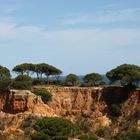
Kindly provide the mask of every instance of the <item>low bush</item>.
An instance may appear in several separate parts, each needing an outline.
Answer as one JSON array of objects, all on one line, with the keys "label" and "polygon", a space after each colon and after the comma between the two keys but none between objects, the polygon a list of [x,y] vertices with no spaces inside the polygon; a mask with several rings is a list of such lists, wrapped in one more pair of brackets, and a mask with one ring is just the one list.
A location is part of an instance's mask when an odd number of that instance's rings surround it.
[{"label": "low bush", "polygon": [[121,112],[121,108],[120,105],[114,104],[113,103],[110,107],[111,114],[114,116],[118,117],[119,116]]},{"label": "low bush", "polygon": [[136,130],[133,130],[129,135],[129,139],[132,140],[140,140],[140,131]]},{"label": "low bush", "polygon": [[136,129],[133,129],[133,130],[125,132],[120,135],[119,134],[116,138],[116,140],[140,140],[140,131]]},{"label": "low bush", "polygon": [[79,135],[80,130],[79,127],[74,124],[70,121],[59,117],[45,117],[40,119],[35,123],[34,127],[36,131],[42,133],[43,131],[44,135],[48,135],[52,140],[66,140],[69,138],[67,137],[76,136],[78,133]]},{"label": "low bush", "polygon": [[54,137],[50,140],[68,140],[68,137],[66,136],[57,136],[55,137]]},{"label": "low bush", "polygon": [[87,135],[83,135],[79,137],[80,139],[81,140],[99,140],[99,139],[96,135],[92,134],[85,134]]},{"label": "low bush", "polygon": [[38,132],[34,134],[33,133],[31,140],[51,140],[49,137],[49,136],[42,132]]},{"label": "low bush", "polygon": [[43,78],[39,79],[37,78],[33,78],[33,85],[47,85],[48,83],[48,82],[47,78]]},{"label": "low bush", "polygon": [[41,96],[42,99],[44,103],[47,103],[50,99],[51,101],[52,95],[52,94],[45,89],[36,89],[32,91],[33,93],[39,96]]},{"label": "low bush", "polygon": [[30,89],[32,85],[32,78],[30,76],[26,75],[18,75],[13,81],[12,86],[13,88],[18,89]]}]

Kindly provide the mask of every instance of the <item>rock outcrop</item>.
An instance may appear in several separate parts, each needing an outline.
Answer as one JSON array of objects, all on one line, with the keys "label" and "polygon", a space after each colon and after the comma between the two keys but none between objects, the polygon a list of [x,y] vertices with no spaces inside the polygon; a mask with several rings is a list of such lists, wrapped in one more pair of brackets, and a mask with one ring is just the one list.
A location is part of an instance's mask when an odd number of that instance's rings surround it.
[{"label": "rock outcrop", "polygon": [[[111,124],[111,120],[106,116],[108,112],[108,108],[106,103],[103,98],[102,93],[103,95],[103,89],[101,88],[93,88],[67,87],[41,87],[39,88],[44,88],[51,92],[53,96],[52,100],[49,103],[48,101],[48,106],[50,106],[54,111],[55,109],[55,114],[59,116],[62,116],[74,122],[82,121],[88,123],[90,126],[90,131],[94,132],[100,128],[101,127],[109,126]],[[40,87],[36,87],[34,88],[38,88]]]},{"label": "rock outcrop", "polygon": [[25,90],[11,90],[10,93],[4,94],[0,94],[0,109],[2,112],[14,114],[23,112],[27,112],[38,115],[42,115],[53,116],[55,115],[55,111],[43,102],[40,96],[37,96],[30,92],[31,91]]},{"label": "rock outcrop", "polygon": [[[39,96],[34,95],[33,93],[27,90],[11,90],[10,93],[6,93],[0,94],[0,135],[0,139],[16,140],[15,139],[25,140],[27,134],[27,138],[29,137],[32,132],[32,128],[31,126],[33,121],[37,120],[39,116],[56,116],[54,110],[42,101],[41,97]],[[24,125],[26,125],[25,127],[24,129]]]}]

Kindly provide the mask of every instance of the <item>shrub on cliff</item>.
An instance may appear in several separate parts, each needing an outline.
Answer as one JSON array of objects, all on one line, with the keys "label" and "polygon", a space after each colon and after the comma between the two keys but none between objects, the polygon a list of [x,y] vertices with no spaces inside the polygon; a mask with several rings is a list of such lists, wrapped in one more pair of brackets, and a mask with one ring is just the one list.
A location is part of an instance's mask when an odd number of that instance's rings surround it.
[{"label": "shrub on cliff", "polygon": [[119,116],[121,112],[121,108],[120,105],[114,104],[113,103],[110,107],[110,110],[112,115],[117,117],[118,116]]},{"label": "shrub on cliff", "polygon": [[7,68],[0,65],[0,90],[2,91],[9,90],[9,89],[11,82],[11,77],[10,72]]},{"label": "shrub on cliff", "polygon": [[129,140],[140,140],[140,131],[135,129],[135,130],[132,131],[128,136]]},{"label": "shrub on cliff", "polygon": [[65,140],[63,139],[67,140],[69,138],[67,137],[75,136],[80,133],[78,132],[80,131],[78,127],[70,121],[59,117],[45,117],[40,119],[36,122],[34,127],[37,132],[41,132],[45,134],[46,135],[48,135],[51,139],[56,140]]},{"label": "shrub on cliff", "polygon": [[32,85],[32,78],[30,76],[26,75],[19,75],[14,79],[12,84],[13,88],[18,89],[30,89]]},{"label": "shrub on cliff", "polygon": [[51,140],[48,135],[47,135],[42,132],[38,132],[34,134],[33,133],[31,140]]},{"label": "shrub on cliff", "polygon": [[139,130],[134,128],[135,129],[133,129],[129,131],[127,131],[123,133],[122,134],[117,136],[116,139],[117,140],[140,140],[140,131]]},{"label": "shrub on cliff", "polygon": [[96,135],[92,134],[88,134],[80,136],[80,140],[99,140],[99,139]]},{"label": "shrub on cliff", "polygon": [[41,96],[42,99],[44,103],[47,103],[50,99],[51,101],[52,95],[52,94],[45,89],[36,89],[32,91],[34,94]]}]

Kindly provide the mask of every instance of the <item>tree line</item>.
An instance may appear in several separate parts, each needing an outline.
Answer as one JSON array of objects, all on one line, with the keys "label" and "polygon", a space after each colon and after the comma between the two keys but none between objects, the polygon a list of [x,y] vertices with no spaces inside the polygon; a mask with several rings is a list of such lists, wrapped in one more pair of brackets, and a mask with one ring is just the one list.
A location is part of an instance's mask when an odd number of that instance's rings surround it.
[{"label": "tree line", "polygon": [[[28,63],[25,63],[17,65],[11,70],[14,72],[18,74],[18,75],[15,79],[11,79],[11,77],[10,70],[7,68],[0,65],[0,90],[7,89],[11,86],[11,82],[14,86],[13,87],[21,88],[21,85],[26,88],[27,87],[32,84],[34,78],[30,78],[33,74],[37,76],[36,77],[37,81],[41,81],[45,76],[45,80],[48,82],[45,84],[49,84],[50,76],[55,78],[56,81],[62,81],[59,79],[63,72],[58,68],[49,64],[44,63],[36,64]],[[106,77],[110,80],[110,83],[117,81],[124,85],[138,85],[140,81],[140,67],[136,65],[130,64],[123,64],[111,70],[106,73]],[[97,83],[102,82],[103,82],[103,77],[101,74],[92,72],[94,73],[92,73],[86,74],[82,79],[86,87],[87,86],[95,86]],[[64,80],[66,85],[73,86],[77,85],[79,78],[77,75],[71,73],[66,76],[65,80]]]},{"label": "tree line", "polygon": [[44,63],[36,64],[28,63],[24,63],[19,65],[18,65],[14,67],[12,71],[13,71],[18,74],[22,74],[22,75],[24,74],[31,75],[35,73],[38,79],[41,79],[43,76],[44,74],[47,78],[48,80],[49,76],[54,76],[57,80],[59,77],[62,73],[63,72],[59,69],[51,65]]}]

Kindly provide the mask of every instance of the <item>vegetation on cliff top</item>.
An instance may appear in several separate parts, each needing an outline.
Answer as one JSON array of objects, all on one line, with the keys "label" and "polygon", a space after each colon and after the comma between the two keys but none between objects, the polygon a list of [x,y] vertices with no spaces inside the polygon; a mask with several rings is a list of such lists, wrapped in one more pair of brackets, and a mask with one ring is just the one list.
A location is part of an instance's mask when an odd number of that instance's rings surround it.
[{"label": "vegetation on cliff top", "polygon": [[40,96],[41,96],[42,99],[44,103],[46,103],[51,100],[52,96],[52,94],[45,89],[34,89],[32,92],[37,95]]},{"label": "vegetation on cliff top", "polygon": [[75,86],[77,84],[79,80],[78,76],[74,74],[71,74],[67,75],[65,81],[67,86],[68,85]]},{"label": "vegetation on cliff top", "polygon": [[7,68],[0,65],[0,90],[3,91],[8,90],[10,87],[11,81],[11,77],[10,72]]},{"label": "vegetation on cliff top", "polygon": [[38,79],[41,79],[43,76],[44,74],[47,78],[48,79],[50,75],[54,76],[57,80],[59,79],[59,75],[63,74],[61,73],[63,72],[59,69],[49,64],[44,63],[36,64],[28,63],[24,63],[19,65],[18,65],[13,68],[13,71],[19,74],[23,74],[32,75],[34,73],[36,74]]},{"label": "vegetation on cliff top", "polygon": [[12,86],[13,88],[18,89],[31,89],[32,83],[32,78],[30,76],[26,75],[18,75],[13,81]]},{"label": "vegetation on cliff top", "polygon": [[102,75],[101,75],[97,73],[91,73],[86,75],[85,75],[83,79],[85,83],[90,84],[88,85],[94,86],[97,82],[102,80],[103,79]]},{"label": "vegetation on cliff top", "polygon": [[136,65],[126,64],[122,64],[124,65],[121,65],[117,67],[116,68],[111,70],[112,71],[107,72],[106,76],[113,82],[119,80],[124,84],[127,85],[137,85],[139,83],[140,79],[140,67]]},{"label": "vegetation on cliff top", "polygon": [[[24,63],[14,67],[12,71],[18,74],[19,76],[16,77],[13,81],[12,85],[14,88],[25,89],[29,89],[32,85],[43,84],[55,84],[63,86],[78,86],[76,85],[83,86],[94,86],[98,84],[103,84],[104,86],[105,82],[103,81],[103,77],[101,74],[95,73],[93,72],[85,75],[82,80],[79,80],[79,78],[77,75],[73,74],[69,74],[62,80],[59,79],[62,72],[61,70],[49,64],[45,63],[36,64],[28,63]],[[111,70],[106,73],[106,77],[112,82],[117,81],[122,84],[125,85],[133,85],[137,86],[139,84],[140,80],[140,67],[136,65],[127,64],[123,64]],[[11,77],[10,72],[6,67],[0,66],[0,89],[2,90],[7,89],[10,87],[11,83]],[[29,77],[27,79],[27,75],[34,75],[34,77],[33,78],[29,80]],[[35,77],[36,74],[36,79]]]}]

